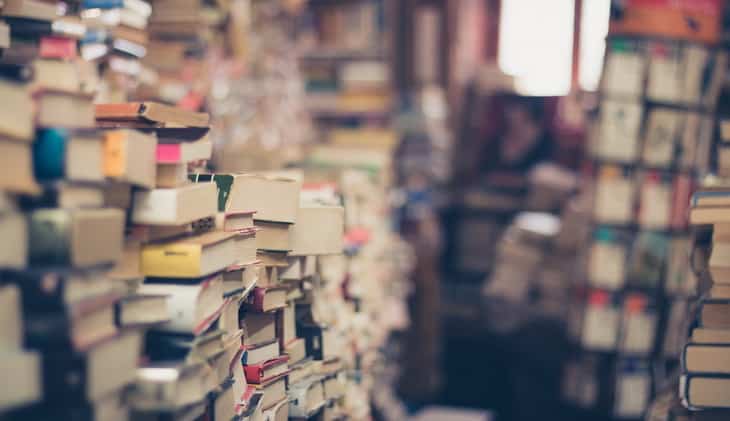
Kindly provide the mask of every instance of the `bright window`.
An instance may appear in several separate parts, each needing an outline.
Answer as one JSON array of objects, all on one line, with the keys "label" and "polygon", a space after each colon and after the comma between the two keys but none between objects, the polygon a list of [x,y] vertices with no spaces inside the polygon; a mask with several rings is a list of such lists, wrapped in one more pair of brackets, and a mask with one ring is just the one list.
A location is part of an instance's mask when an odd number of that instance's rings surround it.
[{"label": "bright window", "polygon": [[[571,77],[574,17],[574,0],[503,0],[501,6],[501,14],[498,63],[502,71],[515,77],[516,87],[519,93],[526,95],[565,95],[570,91]],[[596,1],[586,0],[584,4]]]},{"label": "bright window", "polygon": [[588,91],[595,91],[598,87],[603,64],[605,49],[605,38],[608,32],[610,9],[610,0],[584,0],[582,4],[582,13],[579,64],[579,82],[581,89]]}]

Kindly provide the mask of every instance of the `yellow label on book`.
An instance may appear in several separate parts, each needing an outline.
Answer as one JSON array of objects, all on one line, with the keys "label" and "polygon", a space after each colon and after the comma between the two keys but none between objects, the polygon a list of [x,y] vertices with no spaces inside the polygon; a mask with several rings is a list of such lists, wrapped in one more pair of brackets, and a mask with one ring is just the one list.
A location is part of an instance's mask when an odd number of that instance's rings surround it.
[{"label": "yellow label on book", "polygon": [[104,174],[109,177],[118,177],[124,175],[125,171],[126,155],[126,145],[127,137],[125,133],[121,132],[108,132],[105,137],[104,146]]},{"label": "yellow label on book", "polygon": [[143,247],[141,262],[143,275],[151,277],[192,278],[196,278],[201,276],[201,246],[193,244],[151,244]]}]

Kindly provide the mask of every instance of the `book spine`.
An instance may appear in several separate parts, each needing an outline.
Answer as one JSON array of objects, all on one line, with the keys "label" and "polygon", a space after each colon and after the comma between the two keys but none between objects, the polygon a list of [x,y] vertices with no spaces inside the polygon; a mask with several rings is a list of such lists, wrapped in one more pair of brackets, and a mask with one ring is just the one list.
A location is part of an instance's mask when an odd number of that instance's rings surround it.
[{"label": "book spine", "polygon": [[65,171],[65,161],[68,139],[68,132],[63,129],[44,129],[39,132],[36,141],[33,145],[33,156],[35,177],[39,180],[51,180],[63,178]]},{"label": "book spine", "polygon": [[45,354],[42,361],[43,371],[43,394],[45,402],[62,404],[65,406],[72,402],[75,403],[82,403],[87,400],[87,365],[84,357],[76,354]]},{"label": "book spine", "polygon": [[262,288],[256,287],[248,297],[246,303],[250,310],[257,312],[264,313],[264,298],[266,293],[266,289]]}]

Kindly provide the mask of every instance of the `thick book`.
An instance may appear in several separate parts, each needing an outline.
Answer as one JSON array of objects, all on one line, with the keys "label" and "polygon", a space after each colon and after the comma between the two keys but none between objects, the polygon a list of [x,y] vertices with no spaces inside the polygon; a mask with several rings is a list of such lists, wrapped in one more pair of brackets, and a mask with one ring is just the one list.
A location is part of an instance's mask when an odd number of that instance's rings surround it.
[{"label": "thick book", "polygon": [[263,396],[261,406],[264,411],[270,408],[287,397],[286,386],[286,377],[280,377],[269,382],[256,385],[249,385],[249,388],[254,390],[263,392]]},{"label": "thick book", "polygon": [[39,267],[53,267],[70,266],[82,268],[115,263],[121,255],[124,233],[124,214],[120,209],[105,208],[101,209],[41,209],[31,212],[29,216],[29,263]]},{"label": "thick book", "polygon": [[116,130],[105,132],[104,137],[104,174],[112,179],[149,189],[155,187],[156,181],[156,172],[155,153],[157,145],[157,141],[154,134],[146,134],[131,130]]},{"label": "thick book", "polygon": [[63,180],[44,182],[44,189],[41,195],[37,196],[29,196],[21,197],[20,204],[26,208],[61,208],[68,209],[91,208],[101,208],[105,207],[105,185],[101,183],[75,182]]},{"label": "thick book", "polygon": [[707,298],[700,301],[698,311],[698,320],[701,327],[713,329],[730,329],[730,300],[724,299],[719,299]]},{"label": "thick book", "polygon": [[256,364],[248,364],[244,366],[244,370],[247,382],[251,384],[260,384],[270,382],[287,375],[289,371],[288,364],[288,356],[282,356],[277,358]]},{"label": "thick book", "polygon": [[90,129],[95,127],[93,103],[90,95],[79,93],[72,93],[56,90],[47,89],[36,92],[35,96],[37,103],[37,125],[41,127],[56,127],[80,129]]},{"label": "thick book", "polygon": [[152,278],[138,288],[138,294],[166,295],[169,321],[155,326],[154,329],[165,332],[172,332],[190,334],[200,334],[209,328],[220,316],[224,304],[220,274],[212,277],[191,283],[174,283],[168,281],[164,283],[155,283]]},{"label": "thick book", "polygon": [[255,243],[256,249],[276,251],[288,251],[292,250],[292,232],[295,224],[261,221],[256,221],[255,226],[257,229],[255,236]]},{"label": "thick book", "polygon": [[45,2],[38,0],[5,0],[2,11],[3,16],[51,22],[59,17],[57,4]]},{"label": "thick book", "polygon": [[201,278],[222,271],[236,262],[236,256],[235,239],[233,234],[220,231],[212,231],[201,235],[184,237],[180,239],[161,243],[147,244],[142,248],[142,271],[145,276],[164,278]]},{"label": "thick book", "polygon": [[278,341],[275,339],[267,342],[249,345],[243,345],[242,348],[245,352],[242,361],[243,365],[253,365],[260,364],[279,357],[280,355]]},{"label": "thick book", "polygon": [[276,313],[259,313],[245,312],[240,320],[240,325],[244,332],[244,340],[246,345],[253,345],[263,343],[268,343],[273,340],[277,339],[276,322]]},{"label": "thick book", "polygon": [[130,103],[106,104],[97,104],[95,108],[95,115],[97,120],[104,121],[111,121],[123,123],[130,123],[134,128],[136,123],[143,127],[207,127],[209,124],[209,118],[208,114],[189,111],[179,108],[152,102],[134,102]]},{"label": "thick book", "polygon": [[81,402],[96,401],[131,384],[134,380],[142,342],[142,332],[131,330],[121,333],[100,343],[83,353],[49,352],[44,354],[42,358],[44,399],[51,403],[67,405]]},{"label": "thick book", "polygon": [[254,216],[256,212],[251,210],[247,211],[229,212],[223,214],[224,218],[223,227],[224,231],[233,232],[237,232],[249,229],[254,227]]},{"label": "thick book", "polygon": [[13,104],[12,107],[3,107],[0,117],[0,138],[6,137],[18,141],[31,142],[34,138],[35,133],[34,116],[34,103],[31,94],[30,85],[7,79],[0,79],[0,96],[7,102],[4,104]]},{"label": "thick book", "polygon": [[72,133],[64,129],[43,129],[38,132],[36,140],[33,146],[34,173],[37,180],[44,181],[63,179],[87,182],[100,182],[104,180],[103,163],[103,143],[100,137],[93,133]]},{"label": "thick book", "polygon": [[215,186],[208,184],[192,184],[172,189],[158,189],[134,192],[134,208],[132,212],[132,221],[137,224],[162,225],[181,225],[215,215],[216,211],[216,198]]},{"label": "thick book", "polygon": [[257,259],[257,249],[259,238],[260,230],[252,229],[248,229],[236,232],[235,240],[237,252],[237,265],[246,265],[256,261]]},{"label": "thick book", "polygon": [[200,183],[216,183],[218,190],[218,203],[219,211],[226,213],[248,211],[252,209],[257,210],[254,219],[264,221],[288,223],[295,223],[299,206],[299,198],[301,186],[299,182],[291,179],[267,177],[263,176],[246,174],[195,174],[190,176],[191,180]]},{"label": "thick book", "polygon": [[725,409],[730,408],[730,376],[722,375],[701,375],[685,374],[680,377],[679,388],[679,392],[683,405],[693,410],[718,409]]},{"label": "thick book", "polygon": [[188,163],[182,163],[180,164],[157,164],[155,187],[160,188],[175,188],[184,186],[189,183],[188,176]]},{"label": "thick book", "polygon": [[116,303],[116,321],[118,326],[123,327],[128,327],[153,326],[171,321],[171,315],[168,306],[168,296],[163,294],[133,294],[122,298]]},{"label": "thick book", "polygon": [[112,293],[67,306],[61,309],[31,312],[25,316],[24,324],[25,330],[25,345],[32,348],[37,348],[51,351],[69,349],[80,351],[85,351],[99,342],[115,335],[118,331],[114,318],[114,304],[118,297],[117,293]]},{"label": "thick book", "polygon": [[21,290],[15,285],[9,284],[0,287],[0,319],[3,323],[0,327],[0,346],[4,349],[22,349],[23,339],[23,331],[21,303]]},{"label": "thick book", "polygon": [[105,267],[101,267],[97,270],[65,270],[61,272],[50,269],[46,271],[41,270],[12,272],[7,278],[20,286],[24,312],[28,314],[63,311],[80,303],[93,303],[99,298],[107,299],[109,295],[115,293],[115,285],[109,281]]},{"label": "thick book", "polygon": [[[146,357],[151,361],[184,361],[188,363],[203,363],[211,361],[222,354],[225,350],[226,343],[225,338],[225,332],[220,329],[215,329],[199,335],[191,333],[157,332],[154,331],[146,335],[145,342]],[[231,361],[225,361],[226,374],[227,373]]]},{"label": "thick book", "polygon": [[717,374],[730,375],[730,344],[704,344],[688,343],[684,348],[681,360],[683,372],[693,374]]},{"label": "thick book", "polygon": [[287,289],[284,287],[256,287],[252,292],[244,303],[245,307],[251,311],[260,312],[268,312],[280,309],[286,306],[286,301]]}]

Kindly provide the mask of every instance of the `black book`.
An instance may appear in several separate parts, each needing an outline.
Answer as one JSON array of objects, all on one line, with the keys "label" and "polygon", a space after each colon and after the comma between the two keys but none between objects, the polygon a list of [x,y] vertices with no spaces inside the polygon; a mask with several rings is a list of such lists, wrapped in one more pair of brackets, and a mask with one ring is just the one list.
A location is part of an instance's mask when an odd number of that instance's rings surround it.
[{"label": "black book", "polygon": [[302,323],[297,326],[297,336],[305,338],[306,355],[313,358],[315,360],[324,360],[324,332],[327,328],[314,324]]},{"label": "black book", "polygon": [[29,40],[37,40],[45,36],[49,36],[53,34],[53,23],[48,21],[43,21],[25,18],[5,17],[5,21],[10,27],[10,33],[14,43],[16,39]]},{"label": "black book", "polygon": [[47,403],[69,407],[79,404],[98,401],[114,392],[120,391],[135,380],[137,366],[142,339],[142,332],[131,330],[100,342],[85,352],[44,352],[42,359],[44,399]]},{"label": "black book", "polygon": [[13,62],[8,62],[0,60],[0,77],[17,82],[25,82],[30,81],[33,77],[33,68],[28,64]]}]

